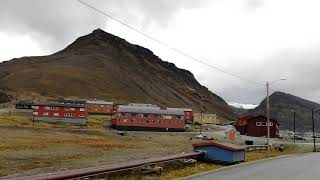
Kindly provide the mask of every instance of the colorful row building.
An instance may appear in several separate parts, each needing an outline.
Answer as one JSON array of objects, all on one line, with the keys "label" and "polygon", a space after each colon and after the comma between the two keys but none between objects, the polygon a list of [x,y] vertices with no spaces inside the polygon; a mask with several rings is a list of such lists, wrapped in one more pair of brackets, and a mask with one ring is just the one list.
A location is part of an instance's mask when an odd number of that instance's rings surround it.
[{"label": "colorful row building", "polygon": [[148,104],[140,104],[132,103],[128,105],[111,105],[111,102],[105,102],[94,100],[87,101],[83,100],[65,99],[61,101],[37,101],[33,102],[33,119],[37,121],[55,122],[59,122],[82,125],[86,125],[88,114],[113,114],[112,127],[119,130],[140,130],[163,131],[185,131],[185,122],[190,122],[193,118],[192,109],[180,108],[170,108],[162,109],[156,105]]}]

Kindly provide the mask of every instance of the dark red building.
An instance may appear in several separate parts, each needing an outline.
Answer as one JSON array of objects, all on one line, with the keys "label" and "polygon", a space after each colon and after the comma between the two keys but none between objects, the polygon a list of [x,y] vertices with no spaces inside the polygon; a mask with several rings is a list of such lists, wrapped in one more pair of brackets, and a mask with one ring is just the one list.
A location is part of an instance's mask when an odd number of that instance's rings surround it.
[{"label": "dark red building", "polygon": [[43,101],[36,101],[33,105],[33,119],[37,121],[58,122],[62,122],[66,123],[75,124],[85,125],[86,123],[87,117],[87,113],[86,108],[84,104],[66,104],[57,102]]},{"label": "dark red building", "polygon": [[112,127],[119,130],[126,130],[159,131],[185,131],[185,117],[190,115],[188,113],[174,108],[173,109],[167,108],[169,109],[161,109],[159,107],[152,105],[134,104],[129,105],[121,105],[117,106],[116,112],[115,119],[112,120]]},{"label": "dark red building", "polygon": [[113,114],[113,108],[114,104],[113,102],[109,102],[102,100],[89,100],[85,102],[87,103],[86,104],[87,110],[89,114],[104,115],[109,114]]},{"label": "dark red building", "polygon": [[192,124],[193,122],[193,113],[192,109],[188,108],[167,108],[167,110],[177,111],[181,111],[179,112],[184,114],[184,120],[186,124]]},{"label": "dark red building", "polygon": [[[237,131],[242,135],[252,136],[257,137],[266,137],[267,135],[267,117],[263,116],[264,115],[261,115],[257,116],[249,116],[241,117],[237,123],[236,128]],[[279,124],[276,120],[272,119],[270,119],[270,137],[273,138],[279,137]]]}]

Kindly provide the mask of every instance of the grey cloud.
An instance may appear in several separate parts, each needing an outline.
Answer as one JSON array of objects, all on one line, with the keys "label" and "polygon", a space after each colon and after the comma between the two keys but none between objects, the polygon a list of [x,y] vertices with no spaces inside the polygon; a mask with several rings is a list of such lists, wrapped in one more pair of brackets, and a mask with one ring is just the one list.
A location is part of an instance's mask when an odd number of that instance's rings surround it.
[{"label": "grey cloud", "polygon": [[[47,45],[49,49],[55,51],[60,49],[81,35],[88,33],[99,27],[103,27],[108,20],[100,14],[89,9],[75,0],[57,0],[53,1],[49,0],[2,0],[0,3],[0,31],[5,32],[30,35],[39,41],[41,45]],[[196,8],[205,3],[205,1],[200,3],[192,0],[176,0],[178,1],[164,0],[159,1],[151,0],[108,0],[104,1],[90,0],[84,0],[84,1],[94,5],[103,10],[129,23],[135,24],[139,20],[143,19],[143,24],[147,25],[153,23],[162,26],[166,26],[172,16],[182,8]]]},{"label": "grey cloud", "polygon": [[[253,85],[247,82],[239,81],[239,83],[236,87],[228,86],[224,90],[219,90],[216,92],[226,98],[226,101],[231,101],[252,104],[257,104],[266,96],[266,89],[263,85],[267,81],[271,81],[283,78],[288,79],[271,85],[271,92],[278,91],[282,91],[320,103],[320,85],[318,82],[320,71],[319,72],[320,62],[320,47],[315,47],[308,49],[285,49],[281,50],[273,56],[264,60],[265,63],[263,67],[251,67],[249,63],[247,69],[238,69],[234,68],[233,72],[244,75],[253,80],[262,84],[261,86],[257,85]],[[223,76],[220,81],[226,81],[231,80],[229,76]],[[234,84],[236,80],[229,84]],[[210,88],[215,86],[209,85]]]}]

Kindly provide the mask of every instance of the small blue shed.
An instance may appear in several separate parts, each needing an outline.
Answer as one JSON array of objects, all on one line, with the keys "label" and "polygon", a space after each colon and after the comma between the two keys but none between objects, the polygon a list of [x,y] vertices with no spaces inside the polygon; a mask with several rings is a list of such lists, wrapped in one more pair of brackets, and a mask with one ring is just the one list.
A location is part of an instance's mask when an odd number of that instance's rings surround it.
[{"label": "small blue shed", "polygon": [[193,144],[194,150],[195,151],[202,151],[206,152],[204,156],[204,160],[210,162],[214,162],[226,164],[231,164],[243,161],[245,160],[245,148],[243,147],[228,143],[222,143],[224,144],[213,142],[204,142],[206,143]]}]

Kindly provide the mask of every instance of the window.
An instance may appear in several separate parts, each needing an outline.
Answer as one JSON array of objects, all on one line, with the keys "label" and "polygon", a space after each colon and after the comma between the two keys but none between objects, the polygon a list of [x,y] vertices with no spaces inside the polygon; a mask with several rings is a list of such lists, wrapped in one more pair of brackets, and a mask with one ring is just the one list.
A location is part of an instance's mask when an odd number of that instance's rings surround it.
[{"label": "window", "polygon": [[176,116],[176,120],[182,120],[182,116]]},{"label": "window", "polygon": [[172,116],[170,115],[164,115],[164,119],[172,119]]},{"label": "window", "polygon": [[59,107],[55,107],[45,106],[44,109],[49,110],[59,110],[60,108]]},{"label": "window", "polygon": [[38,112],[33,112],[33,115],[38,115]]},{"label": "window", "polygon": [[33,109],[39,109],[39,106],[33,106]]},{"label": "window", "polygon": [[65,107],[67,108],[64,108],[65,111],[75,111],[75,108]]},{"label": "window", "polygon": [[53,113],[53,116],[59,116],[59,113]]},{"label": "window", "polygon": [[85,110],[85,108],[80,108],[80,112],[84,112]]},{"label": "window", "polygon": [[125,113],[119,113],[119,116],[122,117],[127,117],[127,114]]},{"label": "window", "polygon": [[256,126],[261,126],[262,125],[261,122],[256,122]]},{"label": "window", "polygon": [[270,121],[269,126],[273,126],[273,122],[271,122]]},{"label": "window", "polygon": [[67,117],[74,117],[74,114],[69,113],[65,113],[64,116]]},{"label": "window", "polygon": [[138,113],[131,113],[131,117],[138,117]]},{"label": "window", "polygon": [[43,112],[44,117],[45,116],[48,116],[50,114],[47,112]]},{"label": "window", "polygon": [[161,115],[159,114],[154,114],[154,118],[161,118]]},{"label": "window", "polygon": [[141,114],[141,117],[144,118],[148,118],[149,116],[149,114]]},{"label": "window", "polygon": [[80,118],[84,118],[85,117],[84,114],[80,114],[79,116]]},{"label": "window", "polygon": [[260,123],[263,125],[261,126],[267,126],[267,123],[265,122]]}]

